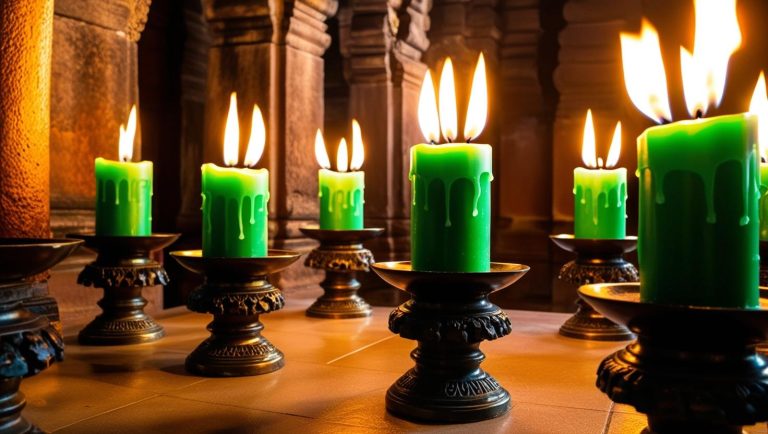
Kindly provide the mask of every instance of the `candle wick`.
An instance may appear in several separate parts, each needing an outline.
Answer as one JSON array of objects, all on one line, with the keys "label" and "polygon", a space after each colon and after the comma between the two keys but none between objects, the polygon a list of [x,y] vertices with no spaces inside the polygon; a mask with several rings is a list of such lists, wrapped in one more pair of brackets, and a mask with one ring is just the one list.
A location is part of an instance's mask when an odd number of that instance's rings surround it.
[{"label": "candle wick", "polygon": [[698,109],[696,112],[696,119],[701,119],[703,117],[703,113],[701,109]]},{"label": "candle wick", "polygon": [[662,118],[660,123],[662,124],[660,125],[666,125],[671,123],[672,121],[668,119],[664,118]]}]

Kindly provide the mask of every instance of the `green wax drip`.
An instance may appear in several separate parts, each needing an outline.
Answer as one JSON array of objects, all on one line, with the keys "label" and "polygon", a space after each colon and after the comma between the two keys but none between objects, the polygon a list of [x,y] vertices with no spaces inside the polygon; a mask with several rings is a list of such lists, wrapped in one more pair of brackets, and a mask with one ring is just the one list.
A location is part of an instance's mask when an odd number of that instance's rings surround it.
[{"label": "green wax drip", "polygon": [[599,201],[601,197],[604,197],[604,203],[603,208],[607,209],[611,207],[609,196],[615,196],[616,200],[615,208],[621,208],[628,197],[627,192],[627,187],[626,182],[620,182],[615,188],[611,188],[609,192],[600,191],[595,198],[593,188],[584,188],[581,186],[574,186],[573,193],[576,197],[580,197],[579,203],[583,206],[586,206],[588,202],[586,197],[589,197],[592,203],[592,221],[595,226],[598,226],[599,222]]},{"label": "green wax drip", "polygon": [[[257,209],[256,205],[259,205],[258,209],[259,213],[264,211],[266,202],[269,200],[269,194],[268,192],[266,201],[265,196],[260,194],[253,197],[248,196],[238,197],[240,196],[221,195],[224,199],[226,205],[234,201],[237,203],[237,216],[239,233],[238,238],[241,240],[245,240],[243,216],[243,210],[246,200],[251,202],[249,224],[255,224],[255,212]],[[207,222],[206,229],[209,236],[212,234],[213,227],[211,218],[212,212],[210,208],[214,200],[213,196],[209,199],[204,191],[202,194],[202,204],[201,209],[206,217]],[[225,220],[230,222],[229,206],[225,206]]]},{"label": "green wax drip", "polygon": [[450,219],[451,194],[454,183],[463,179],[468,181],[474,186],[473,197],[473,202],[472,217],[478,217],[478,206],[482,190],[480,178],[484,175],[488,175],[491,182],[494,178],[490,172],[480,172],[478,176],[468,177],[464,176],[448,177],[443,176],[430,178],[421,175],[410,173],[409,178],[412,184],[412,204],[415,206],[417,202],[416,197],[420,188],[423,192],[424,200],[424,210],[429,212],[429,186],[436,181],[442,183],[445,197],[445,208],[446,218],[444,224],[445,228],[453,226]]}]

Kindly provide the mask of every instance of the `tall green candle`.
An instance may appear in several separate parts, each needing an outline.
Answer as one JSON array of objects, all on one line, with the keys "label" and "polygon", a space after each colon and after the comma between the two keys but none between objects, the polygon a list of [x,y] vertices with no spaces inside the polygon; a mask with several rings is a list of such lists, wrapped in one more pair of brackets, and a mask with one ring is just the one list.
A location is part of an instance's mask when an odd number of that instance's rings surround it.
[{"label": "tall green candle", "polygon": [[363,147],[361,131],[358,122],[353,119],[353,151],[351,160],[348,164],[348,153],[345,139],[341,140],[337,153],[337,171],[330,170],[330,163],[321,132],[317,131],[315,143],[315,151],[318,162],[322,167],[318,173],[319,225],[321,229],[330,230],[339,230],[362,229],[364,224],[364,172],[359,170],[363,162]]},{"label": "tall green candle", "polygon": [[431,75],[428,70],[421,90],[418,110],[420,127],[429,144],[418,144],[411,148],[411,163],[409,175],[412,195],[411,216],[411,260],[413,269],[423,271],[484,272],[490,269],[491,194],[490,185],[492,178],[492,149],[490,145],[469,143],[481,133],[487,117],[487,94],[484,57],[480,54],[474,76],[464,132],[467,143],[454,143],[435,145],[441,134],[449,142],[453,142],[458,134],[453,70],[450,57],[444,63],[439,90],[440,96],[439,121]]},{"label": "tall green candle", "polygon": [[761,71],[753,93],[750,105],[749,112],[758,116],[758,148],[760,151],[761,160],[760,165],[760,192],[761,196],[759,204],[759,212],[760,228],[759,232],[761,241],[768,241],[768,159],[766,159],[768,144],[768,95],[766,91],[766,84],[764,72]]},{"label": "tall green candle", "polygon": [[638,139],[638,171],[640,180],[638,253],[641,277],[641,299],[646,302],[731,307],[757,307],[759,299],[758,206],[759,194],[758,155],[756,145],[756,119],[753,115],[739,114],[676,123],[649,128]]},{"label": "tall green candle", "polygon": [[[268,254],[268,223],[269,175],[267,169],[251,169],[260,159],[265,143],[265,128],[259,107],[254,105],[250,137],[244,163],[247,168],[222,167],[209,163],[202,165],[203,255],[207,257],[262,257]],[[238,163],[239,130],[236,95],[232,92],[224,137],[224,160],[227,166],[234,166]]]},{"label": "tall green candle", "polygon": [[760,163],[760,195],[761,195],[759,203],[759,217],[760,223],[759,236],[761,241],[768,241],[768,163]]},{"label": "tall green candle", "polygon": [[133,145],[137,122],[135,105],[130,112],[127,127],[120,125],[120,135],[119,150],[121,161],[112,161],[100,157],[95,159],[96,195],[96,234],[106,236],[143,236],[150,235],[152,231],[151,205],[153,176],[153,163],[148,161],[130,162],[133,152]]},{"label": "tall green candle", "polygon": [[574,168],[574,234],[576,238],[599,239],[621,239],[626,237],[626,202],[627,194],[626,169],[622,168],[614,169],[604,169],[616,166],[619,157],[621,144],[621,124],[617,123],[608,157],[605,163],[596,157],[595,147],[595,136],[591,110],[588,110],[586,119],[582,147],[582,159],[589,168]]}]

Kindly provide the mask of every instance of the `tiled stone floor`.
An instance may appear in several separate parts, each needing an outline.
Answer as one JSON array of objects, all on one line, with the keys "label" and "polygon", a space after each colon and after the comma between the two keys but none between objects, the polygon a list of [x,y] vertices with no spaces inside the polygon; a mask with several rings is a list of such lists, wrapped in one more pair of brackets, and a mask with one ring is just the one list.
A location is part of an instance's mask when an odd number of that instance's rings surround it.
[{"label": "tiled stone floor", "polygon": [[[321,320],[304,317],[304,310],[312,300],[288,300],[285,310],[262,316],[265,336],[284,352],[287,364],[282,370],[262,376],[220,379],[195,377],[183,370],[184,357],[207,335],[205,326],[211,317],[176,309],[161,320],[168,336],[157,343],[123,347],[83,347],[68,338],[65,361],[23,382],[22,389],[29,401],[24,415],[47,431],[78,434],[97,433],[387,433],[410,432],[470,433],[503,433],[638,434],[645,425],[645,418],[626,406],[614,405],[594,387],[595,370],[600,360],[622,344],[586,342],[561,338],[556,333],[566,314],[519,311],[508,311],[514,327],[511,336],[481,345],[487,356],[483,366],[499,380],[513,396],[513,410],[507,415],[490,421],[460,425],[420,425],[393,418],[384,409],[384,390],[413,364],[408,356],[415,344],[390,333],[386,325],[390,308],[376,308],[372,318],[353,320]],[[765,425],[747,428],[748,433],[766,433]]]}]

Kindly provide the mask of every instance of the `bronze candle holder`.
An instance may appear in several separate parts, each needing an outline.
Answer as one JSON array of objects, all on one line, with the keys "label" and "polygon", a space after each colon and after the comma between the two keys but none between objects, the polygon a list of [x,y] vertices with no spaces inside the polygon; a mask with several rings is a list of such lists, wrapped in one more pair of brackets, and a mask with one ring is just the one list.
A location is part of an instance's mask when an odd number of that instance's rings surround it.
[{"label": "bronze candle holder", "polygon": [[[637,238],[632,236],[621,239],[580,239],[568,234],[550,236],[551,240],[559,247],[566,251],[576,253],[576,259],[565,264],[559,271],[558,278],[563,281],[575,285],[575,289],[584,284],[634,282],[639,281],[639,273],[635,266],[624,259],[623,255],[636,249]],[[628,328],[613,322],[594,310],[591,306],[576,297],[577,311],[559,329],[560,335],[576,339],[600,341],[620,341],[634,339],[634,336]]]},{"label": "bronze candle holder", "polygon": [[320,229],[316,226],[300,228],[301,232],[311,238],[320,241],[320,246],[312,251],[305,260],[304,266],[325,270],[325,279],[319,284],[325,292],[306,311],[307,316],[319,318],[341,319],[367,317],[371,315],[372,310],[369,304],[357,294],[360,284],[356,278],[357,271],[368,272],[374,261],[372,253],[361,245],[364,241],[379,236],[384,232],[384,228],[368,228],[357,230],[326,230]]},{"label": "bronze candle holder", "polygon": [[631,405],[648,417],[649,432],[657,434],[686,433],[742,433],[742,426],[768,421],[768,361],[756,351],[756,346],[765,340],[768,332],[768,304],[755,309],[722,308],[656,304],[640,302],[639,283],[586,285],[579,289],[580,296],[598,311],[618,323],[630,327],[638,338],[625,348],[602,360],[598,370],[597,387],[615,402]]},{"label": "bronze candle holder", "polygon": [[498,417],[509,411],[511,404],[509,393],[490,375],[479,367],[485,356],[479,348],[480,342],[507,336],[511,331],[511,324],[505,312],[488,300],[489,295],[510,285],[522,277],[530,269],[523,264],[492,263],[490,272],[425,272],[412,270],[410,262],[386,262],[373,264],[373,270],[392,286],[411,294],[412,299],[398,307],[390,314],[389,329],[404,338],[418,341],[418,347],[410,354],[416,366],[408,371],[389,388],[386,395],[386,407],[389,412],[404,419],[437,423],[458,423],[479,421]]},{"label": "bronze candle holder", "polygon": [[0,432],[12,434],[38,432],[43,432],[24,418],[21,413],[26,404],[25,396],[18,390],[23,377],[33,376],[45,369],[55,362],[63,359],[63,339],[45,316],[35,314],[24,308],[22,301],[32,295],[35,282],[30,279],[34,276],[47,271],[72,253],[83,241],[63,239],[0,239],[0,291],[2,298],[0,305],[0,385]]},{"label": "bronze candle holder", "polygon": [[153,234],[149,236],[105,236],[90,234],[73,234],[69,237],[85,240],[85,247],[98,253],[97,259],[82,270],[77,279],[78,284],[102,288],[105,296],[97,303],[103,311],[83,329],[79,332],[78,341],[81,345],[127,345],[151,342],[161,338],[165,335],[164,328],[143,311],[148,301],[142,297],[142,290],[146,287],[168,284],[168,276],[162,265],[150,257],[151,253],[169,246],[178,238],[180,234]]},{"label": "bronze candle holder", "polygon": [[281,351],[260,334],[264,327],[259,319],[260,315],[281,309],[285,305],[281,290],[268,282],[268,275],[282,271],[296,261],[301,256],[297,252],[282,250],[269,250],[268,256],[252,258],[210,258],[202,256],[201,250],[171,252],[172,256],[186,269],[205,276],[205,283],[190,294],[187,306],[193,312],[213,314],[213,321],[207,326],[212,335],[199,345],[186,359],[185,368],[191,373],[204,376],[223,377],[259,375],[278,370],[284,366],[284,357]]}]

